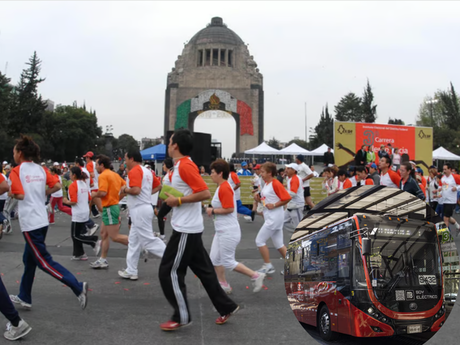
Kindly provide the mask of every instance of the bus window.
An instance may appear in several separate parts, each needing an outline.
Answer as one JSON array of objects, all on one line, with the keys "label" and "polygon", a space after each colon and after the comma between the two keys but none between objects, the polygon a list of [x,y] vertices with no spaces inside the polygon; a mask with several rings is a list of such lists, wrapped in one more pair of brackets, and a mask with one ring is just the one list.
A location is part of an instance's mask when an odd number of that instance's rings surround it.
[{"label": "bus window", "polygon": [[347,252],[348,253],[339,254],[338,261],[338,278],[348,278],[349,276],[349,253]]}]

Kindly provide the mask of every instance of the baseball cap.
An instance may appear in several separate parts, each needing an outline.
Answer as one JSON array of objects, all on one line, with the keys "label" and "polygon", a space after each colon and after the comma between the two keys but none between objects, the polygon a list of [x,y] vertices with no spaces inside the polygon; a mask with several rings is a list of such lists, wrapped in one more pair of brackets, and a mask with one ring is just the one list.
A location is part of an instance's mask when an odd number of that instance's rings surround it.
[{"label": "baseball cap", "polygon": [[46,164],[47,163],[43,162],[42,161],[41,166],[45,166]]},{"label": "baseball cap", "polygon": [[300,161],[303,162],[304,160],[304,156],[300,154],[299,156],[298,154],[296,158]]},{"label": "baseball cap", "polygon": [[262,165],[258,164],[252,169],[257,170],[261,168],[261,166]]},{"label": "baseball cap", "polygon": [[295,170],[296,171],[298,171],[298,164],[292,163],[285,165],[286,168],[291,168]]},{"label": "baseball cap", "polygon": [[7,161],[3,161],[2,165],[3,163],[4,165],[9,163]]},{"label": "baseball cap", "polygon": [[374,163],[372,163],[367,166],[374,169],[377,169],[377,165]]},{"label": "baseball cap", "polygon": [[83,157],[87,157],[92,158],[94,155],[94,153],[90,151],[86,153]]},{"label": "baseball cap", "polygon": [[417,168],[416,171],[418,173],[423,173],[423,170],[421,168]]},{"label": "baseball cap", "polygon": [[58,162],[54,162],[53,165],[54,166],[59,166],[59,163]]},{"label": "baseball cap", "polygon": [[430,168],[436,168],[436,169],[438,168],[434,165],[432,165],[428,168],[432,169]]},{"label": "baseball cap", "polygon": [[5,168],[5,169],[9,169],[10,171],[11,167],[10,165],[6,165]]},{"label": "baseball cap", "polygon": [[241,166],[247,166],[247,162],[243,161],[241,164]]}]

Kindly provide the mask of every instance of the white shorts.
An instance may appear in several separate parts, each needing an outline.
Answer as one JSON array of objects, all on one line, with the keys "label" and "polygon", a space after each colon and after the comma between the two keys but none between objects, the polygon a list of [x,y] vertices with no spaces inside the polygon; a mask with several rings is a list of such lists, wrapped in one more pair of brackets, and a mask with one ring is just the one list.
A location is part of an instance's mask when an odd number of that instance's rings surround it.
[{"label": "white shorts", "polygon": [[241,232],[236,233],[236,232],[229,234],[218,232],[216,232],[212,242],[210,254],[210,258],[214,266],[222,266],[227,269],[232,270],[239,264],[235,259],[235,254],[236,248],[239,243],[241,238]]}]

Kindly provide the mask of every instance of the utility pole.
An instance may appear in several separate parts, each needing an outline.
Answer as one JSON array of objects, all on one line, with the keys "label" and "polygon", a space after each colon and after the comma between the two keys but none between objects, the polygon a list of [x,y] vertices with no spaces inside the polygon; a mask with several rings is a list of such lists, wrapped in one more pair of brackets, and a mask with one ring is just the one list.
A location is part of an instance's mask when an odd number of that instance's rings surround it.
[{"label": "utility pole", "polygon": [[308,137],[307,116],[307,104],[305,101],[305,140],[308,144]]}]

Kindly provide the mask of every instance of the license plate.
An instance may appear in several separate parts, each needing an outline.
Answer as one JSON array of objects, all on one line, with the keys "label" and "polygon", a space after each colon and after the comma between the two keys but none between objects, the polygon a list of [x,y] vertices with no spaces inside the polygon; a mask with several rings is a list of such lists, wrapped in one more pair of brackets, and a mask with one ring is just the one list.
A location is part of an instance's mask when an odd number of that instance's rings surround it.
[{"label": "license plate", "polygon": [[422,331],[422,325],[418,324],[419,325],[409,325],[407,328],[407,334],[421,333]]}]

